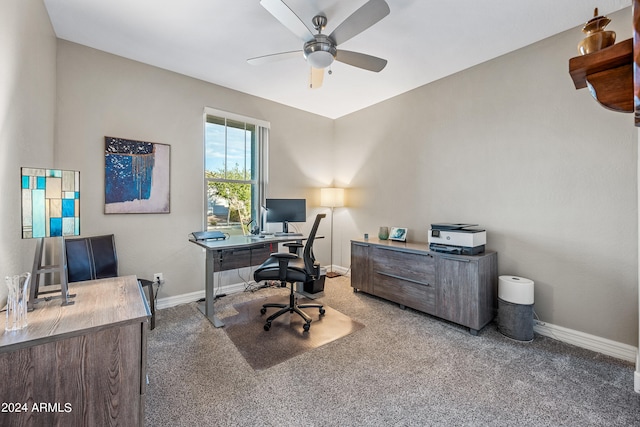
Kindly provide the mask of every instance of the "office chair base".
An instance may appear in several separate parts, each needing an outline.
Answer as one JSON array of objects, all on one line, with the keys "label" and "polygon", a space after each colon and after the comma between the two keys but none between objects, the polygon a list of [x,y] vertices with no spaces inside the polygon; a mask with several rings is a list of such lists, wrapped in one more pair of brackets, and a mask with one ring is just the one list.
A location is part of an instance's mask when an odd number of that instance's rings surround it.
[{"label": "office chair base", "polygon": [[322,304],[304,304],[298,305],[293,289],[294,284],[292,282],[289,302],[289,304],[273,303],[264,304],[261,309],[261,314],[265,314],[268,308],[280,308],[280,310],[268,317],[264,326],[265,331],[269,331],[273,320],[282,315],[288,312],[291,313],[296,313],[305,320],[305,324],[303,326],[304,332],[309,331],[312,320],[310,316],[300,309],[305,308],[318,308],[321,317],[326,312]]}]

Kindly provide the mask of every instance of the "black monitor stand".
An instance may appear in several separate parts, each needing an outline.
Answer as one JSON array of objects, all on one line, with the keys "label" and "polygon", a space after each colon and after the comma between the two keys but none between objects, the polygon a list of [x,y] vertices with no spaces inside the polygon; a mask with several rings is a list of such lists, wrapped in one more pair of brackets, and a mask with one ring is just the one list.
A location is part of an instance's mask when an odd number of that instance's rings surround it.
[{"label": "black monitor stand", "polygon": [[282,231],[283,233],[287,233],[289,232],[288,229],[288,223],[287,221],[283,221]]}]

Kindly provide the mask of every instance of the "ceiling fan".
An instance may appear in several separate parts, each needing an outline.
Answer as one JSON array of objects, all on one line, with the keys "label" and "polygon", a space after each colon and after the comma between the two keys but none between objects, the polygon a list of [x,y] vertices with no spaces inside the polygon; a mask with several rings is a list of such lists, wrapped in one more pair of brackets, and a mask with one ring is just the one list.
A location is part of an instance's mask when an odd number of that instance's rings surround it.
[{"label": "ceiling fan", "polygon": [[363,69],[375,72],[381,71],[387,64],[386,60],[366,54],[338,49],[337,46],[359,34],[379,21],[390,13],[389,5],[383,0],[370,0],[348,17],[329,35],[321,34],[327,23],[327,18],[323,13],[319,13],[311,20],[317,34],[313,33],[297,15],[281,0],[261,0],[260,4],[280,22],[304,42],[302,50],[293,51],[267,55],[248,59],[248,63],[256,65],[300,57],[301,52],[310,66],[310,88],[319,88],[323,83],[324,69],[331,65],[334,60]]}]

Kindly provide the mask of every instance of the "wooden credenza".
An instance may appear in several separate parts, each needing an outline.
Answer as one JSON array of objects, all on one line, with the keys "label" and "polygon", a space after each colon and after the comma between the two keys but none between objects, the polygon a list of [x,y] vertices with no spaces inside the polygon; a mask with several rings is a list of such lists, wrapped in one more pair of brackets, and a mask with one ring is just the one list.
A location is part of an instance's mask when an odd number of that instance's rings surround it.
[{"label": "wooden credenza", "polygon": [[369,240],[351,240],[351,285],[355,291],[359,290],[398,303],[402,307],[406,306],[468,327],[473,336],[494,318],[497,308],[497,285],[498,277],[496,252],[486,252],[477,256],[454,255],[428,251],[428,245],[369,239]]},{"label": "wooden credenza", "polygon": [[74,283],[70,285],[70,292],[77,294],[72,305],[62,307],[60,298],[38,303],[34,311],[28,313],[28,326],[20,331],[4,332],[5,316],[0,317],[0,371],[3,375],[0,390],[0,426],[142,426],[144,422],[144,408],[146,381],[147,324],[150,312],[142,290],[135,276],[122,277]]}]

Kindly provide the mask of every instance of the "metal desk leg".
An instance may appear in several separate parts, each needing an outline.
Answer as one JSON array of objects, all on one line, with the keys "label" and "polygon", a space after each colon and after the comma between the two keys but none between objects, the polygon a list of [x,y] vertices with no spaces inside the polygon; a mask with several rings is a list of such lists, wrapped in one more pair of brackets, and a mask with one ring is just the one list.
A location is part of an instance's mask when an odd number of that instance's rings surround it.
[{"label": "metal desk leg", "polygon": [[215,316],[214,305],[214,275],[215,271],[214,264],[214,255],[219,251],[211,250],[206,250],[206,266],[205,297],[204,304],[199,304],[198,308],[216,328],[224,327],[224,323]]}]

